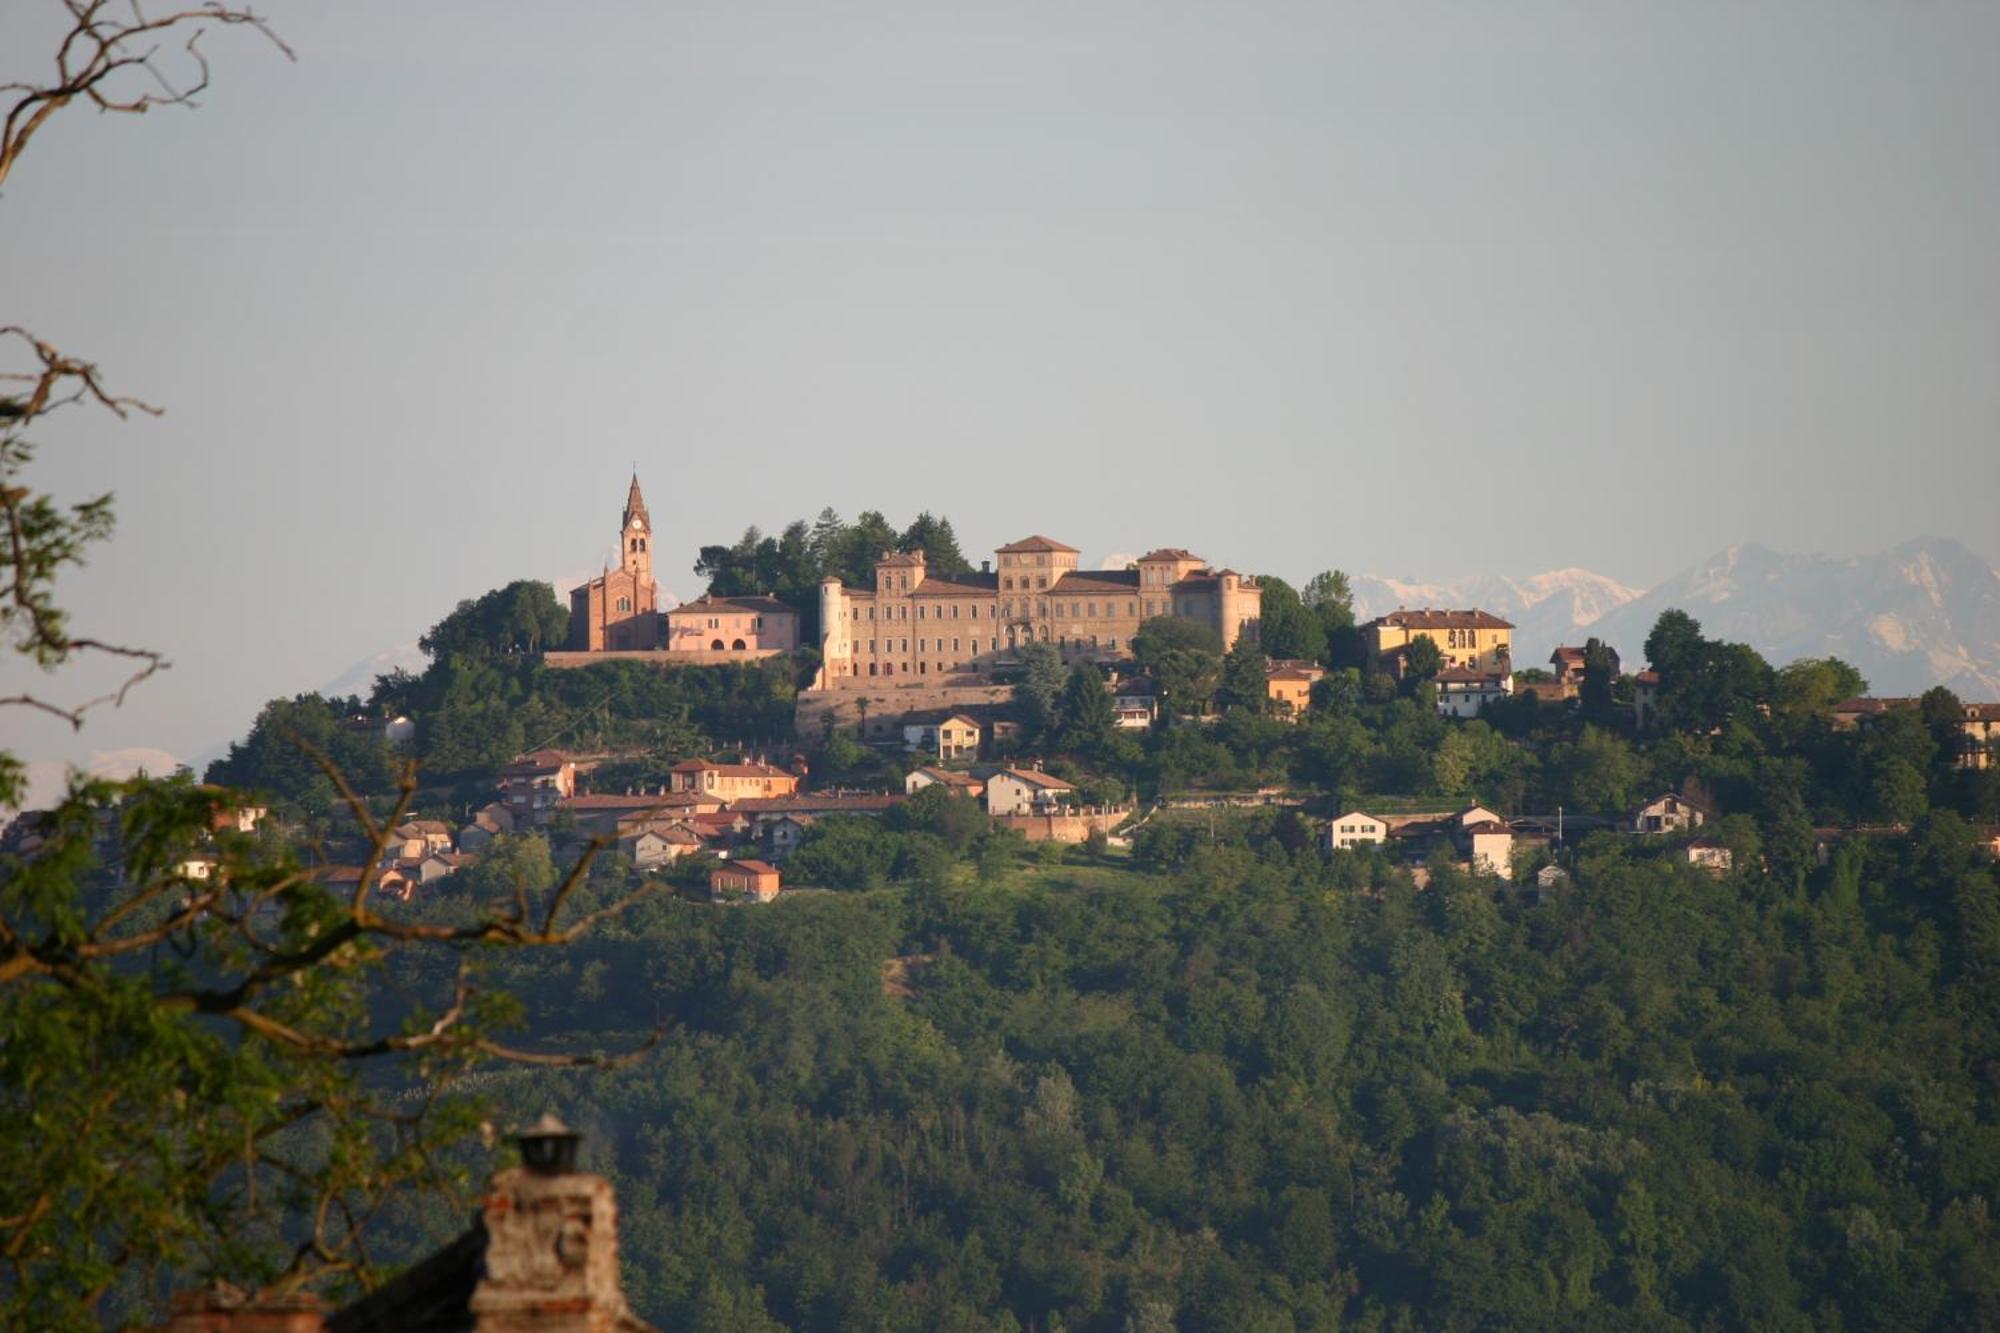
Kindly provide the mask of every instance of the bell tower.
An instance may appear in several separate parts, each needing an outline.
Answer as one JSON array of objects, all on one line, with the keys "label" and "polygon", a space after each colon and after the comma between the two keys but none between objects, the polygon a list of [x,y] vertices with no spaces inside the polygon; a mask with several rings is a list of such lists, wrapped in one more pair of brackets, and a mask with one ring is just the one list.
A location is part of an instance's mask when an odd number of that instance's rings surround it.
[{"label": "bell tower", "polygon": [[622,570],[636,576],[641,586],[652,585],[650,541],[652,535],[649,516],[635,471],[631,480],[621,526],[620,545]]}]

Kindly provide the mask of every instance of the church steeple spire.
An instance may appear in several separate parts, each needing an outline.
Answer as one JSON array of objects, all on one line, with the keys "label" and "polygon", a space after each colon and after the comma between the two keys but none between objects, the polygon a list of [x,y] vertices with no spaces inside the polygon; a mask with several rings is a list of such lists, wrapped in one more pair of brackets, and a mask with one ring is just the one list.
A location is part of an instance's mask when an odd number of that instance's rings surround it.
[{"label": "church steeple spire", "polygon": [[622,521],[620,540],[621,568],[639,576],[647,582],[651,582],[650,544],[651,530],[650,519],[634,469]]},{"label": "church steeple spire", "polygon": [[634,469],[631,479],[622,524],[625,529],[631,529],[635,515],[645,528],[650,532],[650,518],[642,495],[639,481]]}]

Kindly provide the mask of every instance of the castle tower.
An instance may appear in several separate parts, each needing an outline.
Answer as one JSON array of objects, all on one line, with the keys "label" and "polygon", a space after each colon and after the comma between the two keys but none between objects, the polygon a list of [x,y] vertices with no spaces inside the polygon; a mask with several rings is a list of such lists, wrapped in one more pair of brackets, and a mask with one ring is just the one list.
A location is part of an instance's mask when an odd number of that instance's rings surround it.
[{"label": "castle tower", "polygon": [[636,576],[641,584],[652,584],[650,541],[652,535],[649,516],[635,471],[632,477],[621,525],[621,569]]}]

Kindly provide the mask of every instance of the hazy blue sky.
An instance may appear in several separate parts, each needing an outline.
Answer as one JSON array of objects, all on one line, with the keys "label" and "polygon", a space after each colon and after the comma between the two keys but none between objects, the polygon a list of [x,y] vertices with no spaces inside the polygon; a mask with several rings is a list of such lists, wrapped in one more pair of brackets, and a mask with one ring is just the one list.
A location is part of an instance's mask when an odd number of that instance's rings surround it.
[{"label": "hazy blue sky", "polygon": [[[66,493],[116,488],[119,534],[65,590],[83,629],[165,648],[176,668],[78,737],[8,716],[14,748],[55,758],[148,744],[187,758],[241,730],[264,698],[319,686],[356,658],[412,639],[459,599],[519,576],[572,576],[604,558],[633,461],[645,482],[670,590],[689,596],[696,546],[820,510],[947,513],[969,553],[1039,530],[1101,555],[1168,543],[1295,580],[1324,567],[1430,577],[1579,565],[1647,585],[1735,540],[1846,554],[1933,532],[2000,555],[2000,5],[1947,3],[1378,4],[527,4],[496,0],[270,2],[297,65],[240,32],[209,35],[217,82],[199,111],[114,119],[73,111],[51,125],[0,197],[0,322],[26,322],[169,412],[125,427],[82,416],[49,431],[36,478]],[[0,2],[0,81],[40,69],[51,0]]]}]

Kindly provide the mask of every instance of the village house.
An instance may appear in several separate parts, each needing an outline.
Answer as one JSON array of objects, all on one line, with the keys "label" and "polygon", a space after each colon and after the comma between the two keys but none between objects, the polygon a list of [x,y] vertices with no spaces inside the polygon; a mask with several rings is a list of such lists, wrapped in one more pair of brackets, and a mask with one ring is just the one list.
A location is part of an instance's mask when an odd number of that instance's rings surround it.
[{"label": "village house", "polygon": [[474,818],[457,832],[457,845],[462,852],[475,853],[485,850],[499,835],[513,831],[513,817],[505,804],[492,803],[475,813]]},{"label": "village house", "polygon": [[420,819],[405,822],[392,830],[387,848],[397,857],[418,860],[429,854],[453,850],[453,833],[448,824],[440,820]]},{"label": "village house", "polygon": [[1266,668],[1266,693],[1272,711],[1280,716],[1301,716],[1309,711],[1312,685],[1327,674],[1323,668],[1311,661],[1272,661]]},{"label": "village house", "polygon": [[1648,669],[1636,673],[1631,680],[1632,703],[1635,727],[1644,731],[1657,721],[1660,678],[1656,671]]},{"label": "village house", "polygon": [[1681,846],[1677,855],[1689,865],[1716,875],[1727,874],[1733,867],[1733,852],[1719,840],[1711,837],[1698,837]]},{"label": "village house", "polygon": [[773,862],[781,865],[797,852],[812,828],[818,821],[818,816],[801,814],[782,814],[758,824],[758,831],[763,841],[767,855]]},{"label": "village house", "polygon": [[517,825],[543,825],[552,818],[559,803],[575,795],[577,768],[574,762],[558,751],[538,750],[517,757],[502,768],[499,781],[506,805]]},{"label": "village house", "polygon": [[1149,677],[1133,676],[1121,680],[1112,686],[1114,720],[1119,729],[1148,730],[1155,724],[1158,714],[1158,687]]},{"label": "village house", "polygon": [[1474,873],[1511,879],[1515,836],[1509,824],[1496,820],[1485,820],[1462,826],[1461,836],[1469,864]]},{"label": "village house", "polygon": [[[1567,697],[1573,697],[1580,692],[1587,665],[1587,651],[1584,646],[1558,646],[1550,656],[1550,664],[1557,683],[1563,687]],[[1619,654],[1607,644],[1603,649],[1607,656],[1610,678],[1615,679],[1621,674]]]},{"label": "village house", "polygon": [[1437,712],[1443,716],[1463,719],[1476,717],[1490,703],[1510,696],[1512,689],[1511,676],[1479,671],[1469,667],[1451,666],[1442,668],[1434,678]]},{"label": "village house", "polygon": [[984,780],[970,773],[924,765],[912,771],[905,779],[905,794],[912,795],[930,785],[943,785],[953,794],[976,800],[983,796],[985,788]]},{"label": "village house", "polygon": [[704,843],[700,834],[683,822],[663,820],[645,822],[621,828],[617,844],[618,851],[630,860],[635,870],[650,870],[669,864],[702,848]]},{"label": "village house", "polygon": [[712,870],[709,877],[711,900],[718,902],[749,901],[767,903],[779,896],[781,875],[778,868],[764,861],[752,859],[726,861]]},{"label": "village house", "polygon": [[673,791],[707,794],[728,803],[747,797],[766,797],[788,795],[798,790],[798,778],[793,773],[761,762],[727,763],[690,759],[674,765],[670,771]]},{"label": "village house", "polygon": [[1002,769],[988,777],[985,791],[988,815],[999,816],[1046,812],[1062,804],[1062,799],[1074,793],[1071,785],[1039,770]]},{"label": "village house", "polygon": [[977,758],[981,752],[984,729],[980,720],[961,710],[933,709],[915,711],[905,715],[901,721],[905,750],[941,760],[968,759]]},{"label": "village house", "polygon": [[1631,831],[1643,834],[1666,833],[1698,827],[1705,823],[1710,813],[1704,805],[1676,794],[1663,794],[1639,806],[1628,818],[1627,823]]},{"label": "village house", "polygon": [[1380,846],[1388,840],[1388,826],[1384,822],[1362,811],[1354,810],[1336,816],[1328,825],[1322,842],[1329,851],[1344,850],[1362,846]]},{"label": "village house", "polygon": [[1407,673],[1408,648],[1418,639],[1428,639],[1438,648],[1444,668],[1465,667],[1482,673],[1511,676],[1511,623],[1480,610],[1426,610],[1400,610],[1375,619],[1360,628],[1370,657],[1379,667],[1400,679]]},{"label": "village house", "polygon": [[1565,705],[1573,696],[1573,692],[1558,681],[1552,680],[1522,679],[1518,672],[1511,682],[1511,693],[1515,698],[1531,697],[1541,704],[1556,706]]}]

